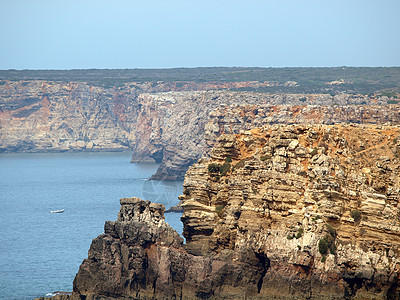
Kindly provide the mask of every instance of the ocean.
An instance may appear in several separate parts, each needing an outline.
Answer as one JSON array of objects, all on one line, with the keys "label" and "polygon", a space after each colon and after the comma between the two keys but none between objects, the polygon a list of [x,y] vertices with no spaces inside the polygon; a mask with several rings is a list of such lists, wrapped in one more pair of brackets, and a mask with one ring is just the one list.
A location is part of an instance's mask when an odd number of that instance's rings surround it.
[{"label": "ocean", "polygon": [[[182,192],[182,181],[169,182],[149,181],[148,178],[157,170],[158,164],[130,164],[131,153],[123,153],[64,153],[42,154],[0,154],[0,299],[32,299],[56,291],[72,291],[72,283],[82,261],[87,255],[92,239],[104,232],[103,227],[106,220],[115,221],[120,207],[119,198],[134,196],[164,204],[168,208],[179,203],[177,198]],[[166,221],[181,234],[182,226],[179,213],[166,214]],[[51,210],[64,209],[64,213],[51,213]]]}]

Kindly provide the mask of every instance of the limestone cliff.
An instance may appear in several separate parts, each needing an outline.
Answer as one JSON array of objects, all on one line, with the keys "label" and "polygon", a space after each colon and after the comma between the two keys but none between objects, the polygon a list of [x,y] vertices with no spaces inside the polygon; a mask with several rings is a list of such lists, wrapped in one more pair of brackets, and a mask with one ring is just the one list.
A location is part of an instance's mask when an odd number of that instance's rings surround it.
[{"label": "limestone cliff", "polygon": [[195,91],[193,92],[173,92],[139,95],[137,101],[141,108],[139,112],[136,139],[132,161],[142,161],[151,158],[162,157],[161,164],[153,179],[182,179],[187,169],[203,155],[208,152],[222,133],[238,133],[242,130],[269,124],[292,124],[296,123],[313,124],[358,123],[365,124],[400,123],[400,105],[387,105],[384,98],[373,98],[362,95],[308,95],[304,94],[280,95],[262,94],[246,92],[210,91]]},{"label": "limestone cliff", "polygon": [[116,222],[106,222],[105,233],[93,241],[88,258],[82,264],[74,282],[74,292],[70,299],[172,299],[386,299],[399,299],[400,233],[400,126],[362,125],[274,125],[243,131],[239,135],[223,134],[209,156],[203,158],[189,169],[185,177],[182,199],[185,243],[163,220],[164,207],[135,198],[121,199],[121,209]]},{"label": "limestone cliff", "polygon": [[92,86],[82,83],[67,83],[36,81],[30,82],[8,82],[0,87],[0,151],[13,152],[21,152],[25,151],[38,152],[61,151],[80,151],[129,150],[135,142],[134,130],[137,113],[137,105],[133,100],[135,94],[123,93],[117,90],[109,90]]},{"label": "limestone cliff", "polygon": [[400,123],[399,105],[387,105],[388,98],[362,95],[296,94],[264,94],[251,92],[215,91],[195,91],[161,92],[171,90],[209,89],[232,88],[240,85],[244,87],[256,84],[249,82],[235,83],[235,85],[214,83],[186,83],[181,85],[166,82],[148,83],[127,83],[120,87],[107,88],[95,86],[82,82],[61,82],[33,80],[34,81],[4,81],[0,88],[0,152],[125,151],[133,151],[132,161],[161,163],[160,168],[152,179],[183,179],[185,171],[214,145],[219,135],[223,133],[237,133],[241,130],[268,124],[285,123],[320,123],[331,124],[340,122],[373,123]]},{"label": "limestone cliff", "polygon": [[184,194],[182,198],[184,231],[187,252],[197,255],[231,256],[233,260],[240,260],[249,253],[254,253],[254,259],[261,258],[265,272],[258,284],[259,295],[316,298],[398,299],[400,234],[400,176],[400,128],[389,126],[324,125],[312,126],[291,126],[270,126],[243,132],[237,136],[223,134],[220,144],[212,150],[210,158],[204,158],[188,170],[184,184]]}]

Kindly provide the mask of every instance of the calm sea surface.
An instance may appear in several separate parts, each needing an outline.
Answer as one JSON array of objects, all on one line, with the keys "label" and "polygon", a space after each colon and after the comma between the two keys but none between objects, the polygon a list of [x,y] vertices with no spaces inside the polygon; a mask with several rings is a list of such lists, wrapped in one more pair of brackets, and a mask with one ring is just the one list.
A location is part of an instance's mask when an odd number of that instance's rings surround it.
[{"label": "calm sea surface", "polygon": [[[82,261],[86,256],[92,240],[103,232],[103,228],[105,220],[115,220],[120,207],[119,198],[135,196],[164,204],[167,208],[178,203],[177,197],[182,193],[182,182],[173,182],[165,183],[146,180],[156,171],[158,164],[129,164],[131,153],[85,153],[63,154],[4,154],[0,156],[0,299],[32,299],[58,290],[65,291],[72,291],[72,283]],[[181,234],[182,230],[180,214],[166,214],[167,222]],[[65,213],[55,214],[50,212],[50,210],[65,209]]]}]

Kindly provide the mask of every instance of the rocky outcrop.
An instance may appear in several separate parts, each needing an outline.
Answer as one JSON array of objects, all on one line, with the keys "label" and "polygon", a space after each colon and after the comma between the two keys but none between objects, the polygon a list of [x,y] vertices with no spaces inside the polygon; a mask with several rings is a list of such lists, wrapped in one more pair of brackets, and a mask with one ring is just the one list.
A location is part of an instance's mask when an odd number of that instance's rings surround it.
[{"label": "rocky outcrop", "polygon": [[[92,299],[90,295],[99,295],[105,298],[125,296],[146,296],[150,298],[155,293],[161,291],[166,295],[176,295],[181,290],[169,283],[176,277],[181,276],[179,268],[184,262],[182,247],[183,239],[164,221],[164,206],[135,198],[125,198],[120,200],[121,206],[117,221],[105,223],[105,233],[94,240],[89,251],[88,259],[84,260],[74,281],[74,292]],[[180,262],[177,266],[171,264]]]},{"label": "rocky outcrop", "polygon": [[70,297],[64,295],[64,299],[194,299],[210,298],[219,295],[230,295],[235,299],[238,292],[243,295],[258,293],[253,281],[262,279],[263,267],[244,261],[232,262],[231,258],[214,258],[210,256],[196,256],[186,252],[182,244],[183,240],[164,220],[164,206],[135,198],[125,198],[120,200],[121,206],[117,221],[105,223],[105,233],[94,239],[89,251],[88,258],[84,260],[74,281],[74,292]]},{"label": "rocky outcrop", "polygon": [[370,125],[273,125],[242,132],[238,135],[224,134],[209,156],[203,158],[189,169],[185,177],[182,199],[185,245],[181,237],[164,222],[164,206],[133,198],[121,199],[121,209],[116,222],[106,222],[104,234],[93,240],[88,257],[82,264],[74,282],[74,292],[70,299],[230,299],[398,299],[400,295],[398,291],[400,258],[400,207],[399,203],[400,185],[400,126]]}]

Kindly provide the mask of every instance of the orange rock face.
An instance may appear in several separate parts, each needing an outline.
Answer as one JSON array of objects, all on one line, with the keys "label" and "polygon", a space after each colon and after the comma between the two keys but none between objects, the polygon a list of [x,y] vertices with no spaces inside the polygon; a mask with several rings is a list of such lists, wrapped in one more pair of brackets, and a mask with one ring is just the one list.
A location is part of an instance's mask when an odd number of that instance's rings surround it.
[{"label": "orange rock face", "polygon": [[400,201],[400,126],[364,125],[269,125],[235,134],[223,134],[211,152],[190,168],[185,177],[182,200],[185,243],[164,221],[164,206],[135,198],[121,199],[121,209],[116,222],[106,222],[104,234],[93,240],[88,257],[82,264],[74,282],[74,292],[69,299],[126,299],[130,297],[144,299],[270,299],[399,299]]},{"label": "orange rock face", "polygon": [[257,257],[265,257],[266,269],[259,292],[263,296],[278,296],[320,298],[324,295],[330,298],[364,298],[382,299],[386,297],[399,297],[396,288],[399,281],[400,245],[399,197],[400,185],[400,126],[351,125],[294,125],[290,126],[268,126],[234,135],[222,135],[218,144],[212,151],[209,158],[203,158],[186,173],[182,199],[184,231],[187,252],[197,255],[230,255],[235,259],[239,259],[242,253],[254,252]]}]

